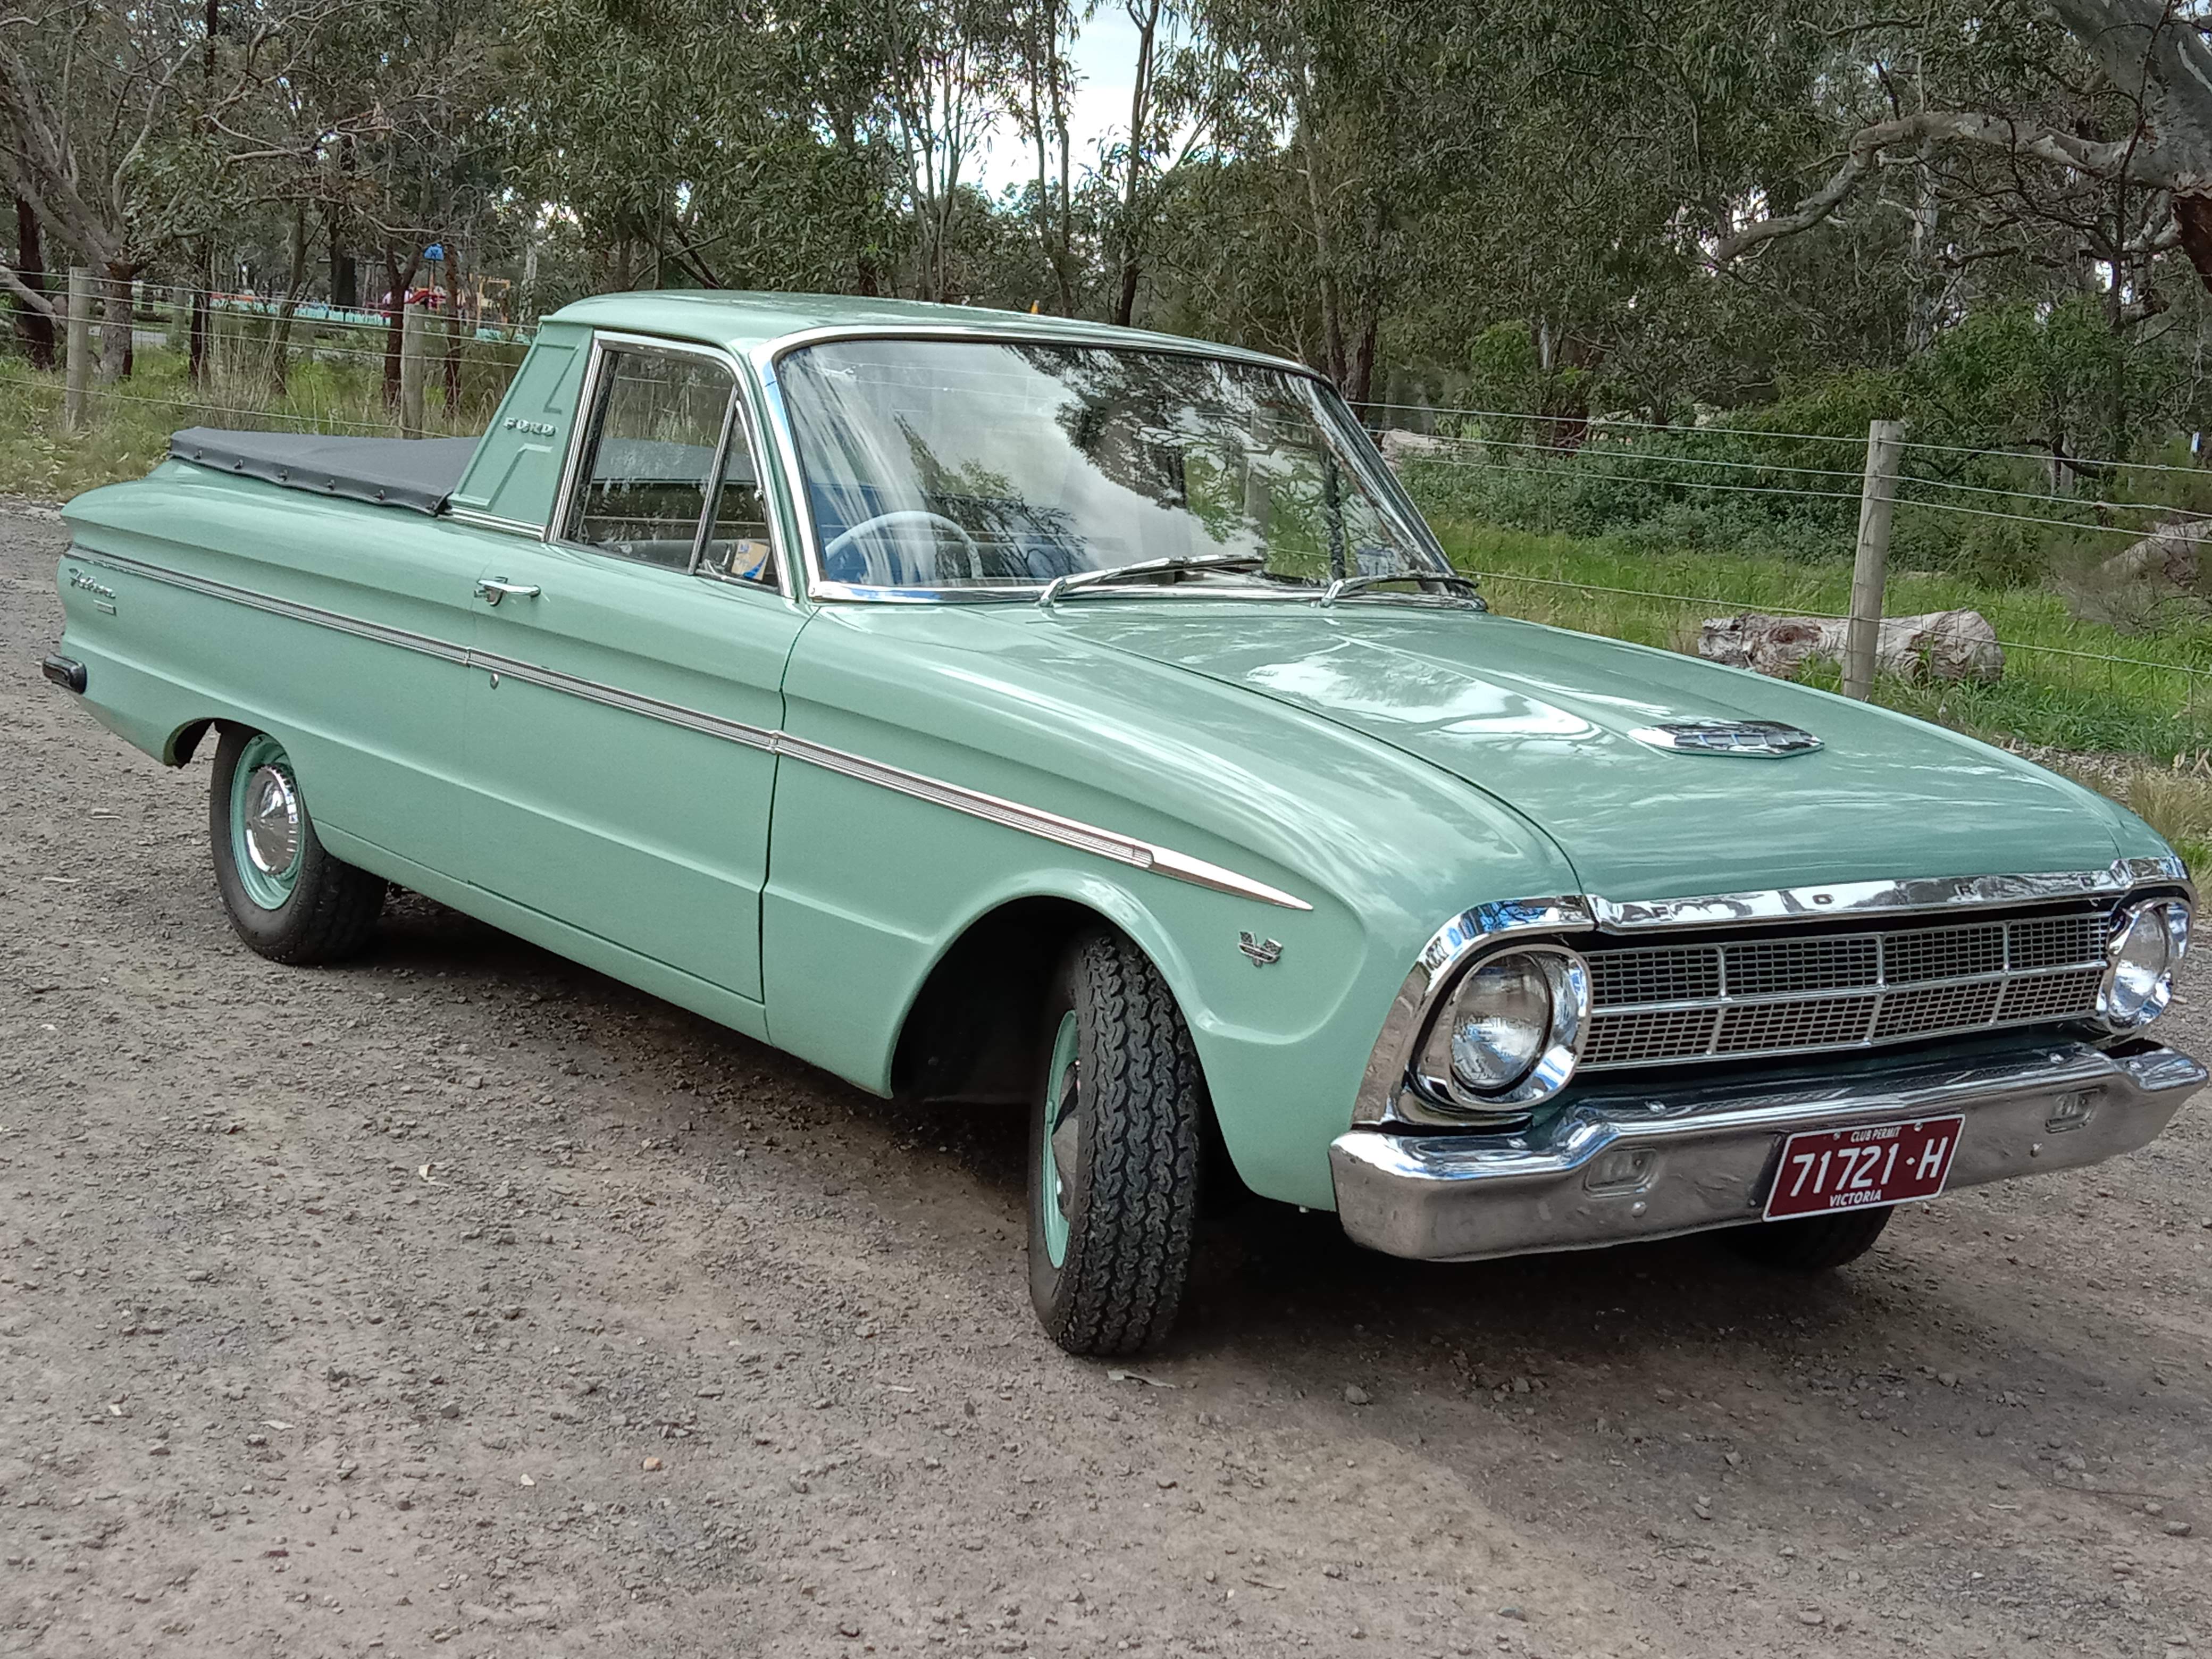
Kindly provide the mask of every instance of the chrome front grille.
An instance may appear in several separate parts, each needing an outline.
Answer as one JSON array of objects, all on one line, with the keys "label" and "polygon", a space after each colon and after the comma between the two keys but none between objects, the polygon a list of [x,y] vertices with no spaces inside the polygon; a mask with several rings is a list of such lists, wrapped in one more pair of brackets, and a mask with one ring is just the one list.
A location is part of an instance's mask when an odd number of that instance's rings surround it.
[{"label": "chrome front grille", "polygon": [[1581,1070],[1597,1070],[1671,1063],[1708,1056],[1733,1058],[1833,1051],[2015,1024],[2076,1019],[2094,1013],[2111,917],[2094,912],[1875,931],[1811,933],[1594,951],[1589,954],[1593,1009],[1582,1050]]}]

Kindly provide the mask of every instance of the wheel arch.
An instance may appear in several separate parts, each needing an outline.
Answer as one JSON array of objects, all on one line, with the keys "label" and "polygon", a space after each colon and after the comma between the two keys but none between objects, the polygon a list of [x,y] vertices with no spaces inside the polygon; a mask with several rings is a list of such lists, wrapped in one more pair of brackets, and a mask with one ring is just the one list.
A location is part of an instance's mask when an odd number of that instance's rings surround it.
[{"label": "wheel arch", "polygon": [[[970,918],[937,955],[902,1018],[891,1063],[891,1091],[895,1098],[1029,1104],[1044,1059],[1042,1011],[1055,968],[1071,942],[1087,930],[1109,929],[1124,935],[1158,969],[1197,1048],[1187,970],[1145,909],[1116,888],[1106,904],[1055,892],[1038,892],[999,900]],[[1201,1127],[1209,1206],[1230,1202],[1248,1191],[1236,1170],[1208,1090]],[[1206,1057],[1196,1055],[1203,1076]]]},{"label": "wheel arch", "polygon": [[173,768],[180,768],[189,763],[210,731],[237,723],[220,717],[203,716],[187,721],[173,729],[165,740],[160,757],[163,764]]}]

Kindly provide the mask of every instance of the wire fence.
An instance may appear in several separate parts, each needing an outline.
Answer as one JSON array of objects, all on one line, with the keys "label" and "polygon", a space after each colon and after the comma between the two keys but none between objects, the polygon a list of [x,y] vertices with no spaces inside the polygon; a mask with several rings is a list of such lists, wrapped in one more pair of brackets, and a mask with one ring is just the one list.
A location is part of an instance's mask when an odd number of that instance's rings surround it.
[{"label": "wire fence", "polygon": [[[1771,498],[1780,507],[1834,514],[1839,523],[1865,496],[1865,468],[1742,453],[1747,445],[1817,445],[1865,453],[1866,437],[1731,425],[1668,425],[1626,417],[1376,403],[1361,406],[1396,466],[1634,489],[1696,498]],[[197,412],[225,425],[277,425],[336,433],[390,434],[403,423],[387,396],[396,319],[391,311],[340,311],[322,304],[295,306],[286,335],[283,299],[267,295],[142,285],[133,293],[132,323],[150,317],[176,345],[200,301],[224,325],[209,330],[206,355],[221,374],[173,393],[113,384],[82,386],[82,395],[94,404]],[[1908,462],[1893,475],[1895,509],[2135,541],[2156,532],[2192,544],[2212,536],[2212,509],[2137,498],[2102,499],[2003,482],[1929,476],[1927,466],[1985,462],[2047,465],[2049,455],[2014,449],[1901,441]],[[1497,568],[1470,572],[1485,580],[1734,613],[1782,614],[1844,621],[1843,613]],[[535,323],[476,324],[469,315],[427,316],[430,376],[450,386],[447,364],[476,346],[526,346]],[[290,365],[319,361],[364,377],[349,398],[277,406],[248,390],[281,381]],[[2212,678],[2212,666],[2002,637],[2003,650],[2184,677],[2192,687]],[[442,430],[479,404],[485,416],[520,358],[495,353],[473,361],[475,396],[432,420]],[[2212,470],[2068,456],[2068,465],[2121,479],[2135,473],[2202,476],[2212,488]],[[1515,434],[1548,428],[1564,434],[1559,441]],[[1735,447],[1729,454],[1684,453],[1717,442]],[[352,330],[357,343],[334,343],[318,335]],[[1459,430],[1417,432],[1407,417]],[[2146,516],[2152,525],[2113,523],[2116,515]]]},{"label": "wire fence", "polygon": [[[1776,614],[1770,603],[1668,592],[1656,590],[1617,586],[1563,578],[1547,578],[1508,570],[1472,570],[1468,573],[1485,581],[1523,584],[1657,601],[1737,614]],[[2042,653],[2212,679],[2212,670],[2164,660],[2132,657],[2000,638],[1996,642],[2005,650]],[[1825,621],[1849,621],[1848,614],[1792,606],[1785,613],[1791,617]]]}]

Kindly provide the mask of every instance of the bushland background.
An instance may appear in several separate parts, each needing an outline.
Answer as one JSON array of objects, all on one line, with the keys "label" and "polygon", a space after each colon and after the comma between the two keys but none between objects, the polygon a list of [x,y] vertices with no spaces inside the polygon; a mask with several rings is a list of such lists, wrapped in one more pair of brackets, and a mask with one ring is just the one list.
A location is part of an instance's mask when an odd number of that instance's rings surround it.
[{"label": "bushland background", "polygon": [[[1978,609],[2008,647],[1995,685],[1879,684],[1878,698],[2030,751],[2128,799],[2202,865],[2212,851],[2212,498],[2208,325],[2212,325],[2212,7],[2160,0],[1435,4],[1414,0],[736,0],[24,1],[0,22],[0,130],[15,222],[0,269],[12,326],[0,365],[0,491],[49,500],[149,467],[173,428],[204,422],[392,431],[398,417],[402,302],[435,307],[430,427],[479,428],[542,313],[583,293],[648,286],[828,289],[1083,314],[1284,351],[1328,373],[1377,431],[1425,439],[1393,453],[1449,550],[1510,611],[1686,649],[1709,614],[1844,610],[1867,422],[1902,419],[1907,441],[1887,610]],[[92,274],[96,366],[75,429],[63,419],[64,270]]]}]

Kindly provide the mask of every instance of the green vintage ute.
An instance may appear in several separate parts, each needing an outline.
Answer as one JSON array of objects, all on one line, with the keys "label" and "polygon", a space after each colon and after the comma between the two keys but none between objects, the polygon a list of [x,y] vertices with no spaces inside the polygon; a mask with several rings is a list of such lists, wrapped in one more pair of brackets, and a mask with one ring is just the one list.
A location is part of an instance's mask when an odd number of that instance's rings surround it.
[{"label": "green vintage ute", "polygon": [[2093,1164],[2153,1139],[2207,1073],[2144,1035],[2169,1003],[2195,896],[2169,848],[2124,809],[1991,747],[1869,706],[1680,656],[1502,617],[1450,566],[1358,422],[1321,378],[1272,356],[1078,322],[917,305],[789,296],[659,294],[595,297],[549,318],[481,440],[404,442],[192,429],[149,477],[79,496],[59,576],[67,630],[46,670],[118,735],[173,765],[213,741],[212,854],[222,897],[242,939],[280,962],[325,963],[369,939],[387,883],[414,890],[892,1097],[1027,1103],[1030,1290],[1047,1331],[1072,1352],[1125,1352],[1161,1338],[1176,1317],[1208,1186],[1336,1212],[1352,1239],[1401,1256],[1462,1261],[1719,1230],[1753,1257],[1786,1269],[1831,1268],[1867,1250],[1896,1206],[1964,1184]]}]

